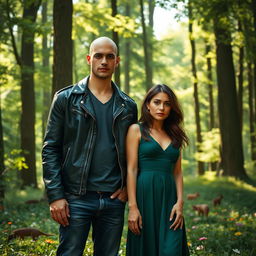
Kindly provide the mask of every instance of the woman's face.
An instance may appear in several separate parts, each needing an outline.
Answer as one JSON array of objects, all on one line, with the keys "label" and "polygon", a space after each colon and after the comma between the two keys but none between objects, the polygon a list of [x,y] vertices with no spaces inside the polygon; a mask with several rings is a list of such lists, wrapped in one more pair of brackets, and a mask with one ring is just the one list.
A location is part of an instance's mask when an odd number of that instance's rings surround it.
[{"label": "woman's face", "polygon": [[166,93],[162,92],[161,92],[157,94],[156,94],[147,105],[147,107],[151,116],[153,117],[153,119],[161,121],[166,119],[169,115],[171,110],[171,103],[169,97]]}]

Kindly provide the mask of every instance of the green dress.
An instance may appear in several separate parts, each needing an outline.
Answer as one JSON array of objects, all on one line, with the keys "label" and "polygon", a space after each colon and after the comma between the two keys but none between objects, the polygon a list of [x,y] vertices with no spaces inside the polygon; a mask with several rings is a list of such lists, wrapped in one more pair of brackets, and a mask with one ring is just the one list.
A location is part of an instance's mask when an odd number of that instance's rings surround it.
[{"label": "green dress", "polygon": [[174,167],[181,151],[172,144],[170,144],[164,151],[157,141],[155,141],[150,135],[150,140],[145,140],[141,138],[139,146],[138,158],[139,168],[139,172],[137,180],[137,204],[142,217],[142,229],[140,235],[134,235],[129,229],[127,238],[126,255],[129,256],[185,256],[189,255],[186,237],[185,227],[175,230],[169,228],[173,222],[169,220],[171,211],[173,206],[176,202],[177,198],[176,190],[176,186],[173,174]]}]

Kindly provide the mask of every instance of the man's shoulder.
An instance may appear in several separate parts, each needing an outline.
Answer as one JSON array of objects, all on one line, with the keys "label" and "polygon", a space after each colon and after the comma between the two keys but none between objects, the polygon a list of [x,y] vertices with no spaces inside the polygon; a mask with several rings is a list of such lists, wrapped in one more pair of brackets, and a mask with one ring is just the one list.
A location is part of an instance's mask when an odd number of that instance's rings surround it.
[{"label": "man's shoulder", "polygon": [[133,100],[135,99],[133,99],[128,95],[124,92],[120,90],[120,93],[124,99],[130,103],[135,104],[136,106],[136,102]]},{"label": "man's shoulder", "polygon": [[72,85],[67,86],[61,89],[56,92],[56,95],[63,94],[67,93],[72,91],[73,86],[74,87],[73,83]]}]

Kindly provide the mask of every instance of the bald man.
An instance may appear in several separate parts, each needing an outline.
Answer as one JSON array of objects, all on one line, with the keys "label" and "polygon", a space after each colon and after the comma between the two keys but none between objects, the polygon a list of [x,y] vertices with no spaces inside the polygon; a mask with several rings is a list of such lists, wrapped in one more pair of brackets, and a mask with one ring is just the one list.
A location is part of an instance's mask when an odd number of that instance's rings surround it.
[{"label": "bald man", "polygon": [[90,66],[90,75],[74,85],[69,86],[56,93],[51,106],[42,152],[43,170],[43,176],[50,207],[51,218],[60,224],[60,243],[56,255],[67,256],[79,256],[83,254],[89,231],[92,226],[92,237],[94,244],[94,256],[114,256],[118,255],[124,220],[124,212],[127,195],[125,183],[126,171],[125,148],[125,139],[128,127],[137,121],[137,108],[135,102],[120,90],[111,79],[114,72],[120,61],[116,44],[109,37],[99,37],[91,43],[87,61]]}]

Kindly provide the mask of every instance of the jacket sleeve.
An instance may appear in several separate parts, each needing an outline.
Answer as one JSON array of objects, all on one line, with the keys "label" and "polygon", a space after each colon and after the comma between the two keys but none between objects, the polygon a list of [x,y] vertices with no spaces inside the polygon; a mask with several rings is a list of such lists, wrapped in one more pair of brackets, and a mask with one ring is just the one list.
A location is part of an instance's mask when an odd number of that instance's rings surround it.
[{"label": "jacket sleeve", "polygon": [[58,94],[56,93],[53,100],[50,110],[46,132],[43,145],[42,154],[43,174],[43,178],[48,198],[49,203],[50,203],[56,200],[64,198],[64,190],[61,177],[62,153],[63,142],[64,126],[65,111],[64,110],[64,102],[62,93]]}]

